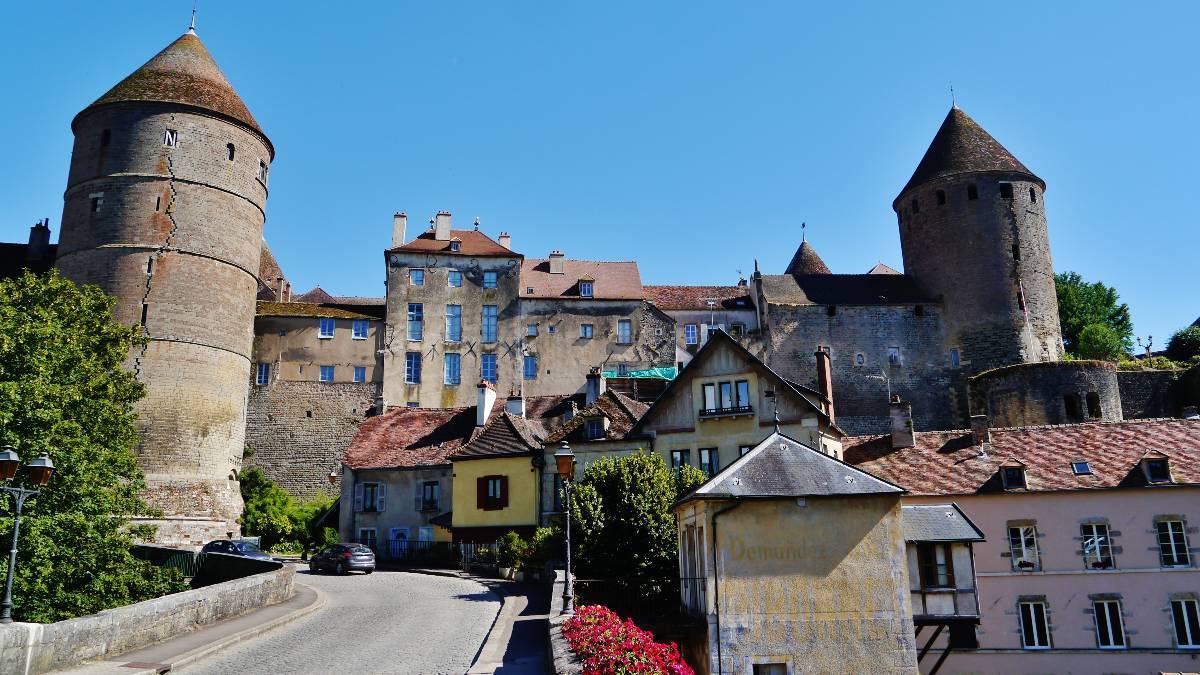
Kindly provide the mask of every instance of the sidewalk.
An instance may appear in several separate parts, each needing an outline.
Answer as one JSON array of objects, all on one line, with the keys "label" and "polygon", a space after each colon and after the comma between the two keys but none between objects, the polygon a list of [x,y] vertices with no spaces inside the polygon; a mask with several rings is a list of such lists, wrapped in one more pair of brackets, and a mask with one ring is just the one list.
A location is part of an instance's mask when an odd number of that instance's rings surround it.
[{"label": "sidewalk", "polygon": [[502,597],[503,605],[491,630],[475,661],[468,671],[468,675],[543,675],[550,672],[547,665],[547,641],[549,602],[549,588],[541,584],[528,584],[475,577]]},{"label": "sidewalk", "polygon": [[249,612],[234,618],[221,621],[158,643],[100,661],[89,662],[67,670],[53,671],[65,675],[97,675],[105,673],[119,673],[123,675],[156,674],[169,672],[233,644],[255,636],[318,610],[325,604],[324,594],[307,585],[295,583],[295,595],[283,602]]}]

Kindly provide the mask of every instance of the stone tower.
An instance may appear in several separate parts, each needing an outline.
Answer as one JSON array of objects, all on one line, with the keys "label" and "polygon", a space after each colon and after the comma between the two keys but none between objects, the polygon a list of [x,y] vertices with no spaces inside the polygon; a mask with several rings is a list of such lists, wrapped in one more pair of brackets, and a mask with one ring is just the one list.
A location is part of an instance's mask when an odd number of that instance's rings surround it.
[{"label": "stone tower", "polygon": [[123,323],[142,326],[149,344],[131,353],[128,365],[148,390],[138,409],[141,441],[136,454],[150,484],[146,499],[165,514],[157,523],[160,543],[195,544],[214,537],[236,536],[242,505],[236,475],[242,461],[256,291],[265,216],[268,168],[275,150],[196,34],[191,29],[77,115],[73,122],[74,141],[56,266],[73,282],[95,284],[118,299],[113,313]]},{"label": "stone tower", "polygon": [[892,205],[898,216],[905,272],[929,293],[943,300],[948,352],[956,355],[967,374],[1016,363],[1060,360],[1063,352],[1044,205],[1045,184],[962,110],[952,107],[912,176]]}]

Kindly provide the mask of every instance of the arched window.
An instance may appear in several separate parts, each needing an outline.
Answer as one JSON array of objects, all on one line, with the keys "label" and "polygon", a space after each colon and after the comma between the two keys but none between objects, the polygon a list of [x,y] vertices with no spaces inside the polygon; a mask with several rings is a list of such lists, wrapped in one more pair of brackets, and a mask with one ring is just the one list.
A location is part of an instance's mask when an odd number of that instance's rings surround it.
[{"label": "arched window", "polygon": [[937,205],[944,205],[946,202],[946,194],[944,190],[936,190],[936,201]]},{"label": "arched window", "polygon": [[1031,187],[1029,189],[1029,195],[1031,203],[1037,203],[1037,196],[1035,188]]},{"label": "arched window", "polygon": [[235,157],[235,147],[233,143],[228,143],[226,147],[227,151],[227,157],[228,161],[233,161]]},{"label": "arched window", "polygon": [[1097,392],[1089,392],[1086,396],[1086,400],[1088,415],[1089,417],[1094,419],[1102,417],[1102,411],[1100,398]]}]

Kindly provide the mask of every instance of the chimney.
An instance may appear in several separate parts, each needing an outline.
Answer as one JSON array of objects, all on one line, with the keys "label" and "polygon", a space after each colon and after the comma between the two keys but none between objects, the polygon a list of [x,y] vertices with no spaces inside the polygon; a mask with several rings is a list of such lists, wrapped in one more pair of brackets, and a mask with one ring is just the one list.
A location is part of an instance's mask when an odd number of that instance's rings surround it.
[{"label": "chimney", "polygon": [[817,388],[820,394],[828,400],[826,411],[829,417],[831,424],[835,423],[835,415],[833,399],[831,368],[831,361],[829,353],[823,349],[819,349],[816,353],[817,375]]},{"label": "chimney", "polygon": [[396,248],[402,246],[405,242],[407,221],[407,215],[403,212],[395,212],[393,218],[393,226],[391,247]]},{"label": "chimney", "polygon": [[588,372],[586,378],[586,394],[585,405],[589,406],[605,393],[606,389],[606,381],[599,367],[593,367]]},{"label": "chimney", "polygon": [[552,250],[549,255],[549,272],[552,274],[562,274],[565,272],[564,265],[564,253],[559,250]]},{"label": "chimney", "polygon": [[284,285],[286,289],[285,298],[285,302],[292,302],[292,285],[288,282],[284,281]]},{"label": "chimney", "polygon": [[49,255],[50,235],[50,231],[48,224],[49,219],[47,218],[32,226],[29,238],[27,252],[27,259],[30,263],[37,261],[39,262],[47,259]]},{"label": "chimney", "polygon": [[912,420],[912,408],[911,403],[903,402],[898,395],[893,395],[891,400],[889,413],[891,425],[891,442],[893,449],[904,448],[915,446],[915,433]]},{"label": "chimney", "polygon": [[481,380],[478,385],[478,393],[476,411],[476,426],[481,427],[485,426],[488,420],[497,397],[496,392],[490,383],[485,380]]},{"label": "chimney", "polygon": [[509,233],[502,231],[499,235],[498,242],[502,247],[507,248],[511,250],[511,237]]},{"label": "chimney", "polygon": [[970,421],[972,434],[974,445],[981,446],[986,443],[990,442],[990,435],[989,424],[987,415],[970,415]]},{"label": "chimney", "polygon": [[436,214],[434,231],[435,233],[435,240],[440,241],[449,241],[451,237],[451,213],[442,211]]},{"label": "chimney", "polygon": [[524,398],[520,395],[515,394],[509,396],[506,403],[506,411],[514,416],[523,417],[525,416],[525,403]]},{"label": "chimney", "polygon": [[285,288],[284,279],[281,275],[275,278],[276,288],[276,297],[278,302],[285,302]]}]

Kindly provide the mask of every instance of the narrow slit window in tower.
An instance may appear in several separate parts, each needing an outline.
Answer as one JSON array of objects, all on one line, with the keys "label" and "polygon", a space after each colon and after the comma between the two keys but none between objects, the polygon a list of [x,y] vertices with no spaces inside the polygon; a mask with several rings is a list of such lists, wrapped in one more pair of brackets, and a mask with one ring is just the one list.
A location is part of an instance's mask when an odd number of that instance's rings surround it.
[{"label": "narrow slit window in tower", "polygon": [[152,275],[154,271],[154,257],[150,256],[147,263],[146,272],[148,275]]},{"label": "narrow slit window in tower", "polygon": [[1021,255],[1019,243],[1014,242],[1011,247],[1013,259],[1017,261],[1021,261]]},{"label": "narrow slit window in tower", "polygon": [[1031,187],[1029,189],[1029,195],[1031,203],[1037,203],[1037,194],[1035,188]]},{"label": "narrow slit window in tower", "polygon": [[1097,392],[1089,392],[1086,397],[1088,416],[1093,419],[1097,419],[1102,417],[1101,402]]},{"label": "narrow slit window in tower", "polygon": [[161,196],[156,196],[155,202],[155,206],[154,208],[155,212],[159,212],[161,209]]},{"label": "narrow slit window in tower", "polygon": [[178,144],[178,130],[166,129],[164,136],[164,147],[176,148]]},{"label": "narrow slit window in tower", "polygon": [[139,326],[145,327],[147,323],[148,315],[148,303],[142,303],[141,308],[140,321]]},{"label": "narrow slit window in tower", "polygon": [[256,176],[258,180],[262,181],[265,184],[267,180],[267,176],[268,172],[267,166],[264,161],[260,160]]},{"label": "narrow slit window in tower", "polygon": [[920,212],[919,201],[914,197],[911,201],[911,209],[913,214],[916,214]]},{"label": "narrow slit window in tower", "polygon": [[967,196],[968,200],[978,200],[978,190],[976,184],[967,184]]},{"label": "narrow slit window in tower", "polygon": [[234,144],[228,143],[226,147],[227,151],[227,157],[228,161],[234,161],[235,155],[236,150]]},{"label": "narrow slit window in tower", "polygon": [[944,190],[936,190],[936,201],[937,205],[945,205],[946,201],[946,194]]},{"label": "narrow slit window in tower", "polygon": [[107,129],[104,129],[101,134],[100,141],[100,146],[105,147],[109,146],[111,139],[111,130]]},{"label": "narrow slit window in tower", "polygon": [[1001,198],[1008,199],[1012,199],[1014,195],[1013,187],[1012,183],[1005,183],[1003,182],[999,184],[999,190]]},{"label": "narrow slit window in tower", "polygon": [[89,194],[90,213],[98,213],[103,202],[103,192]]}]

